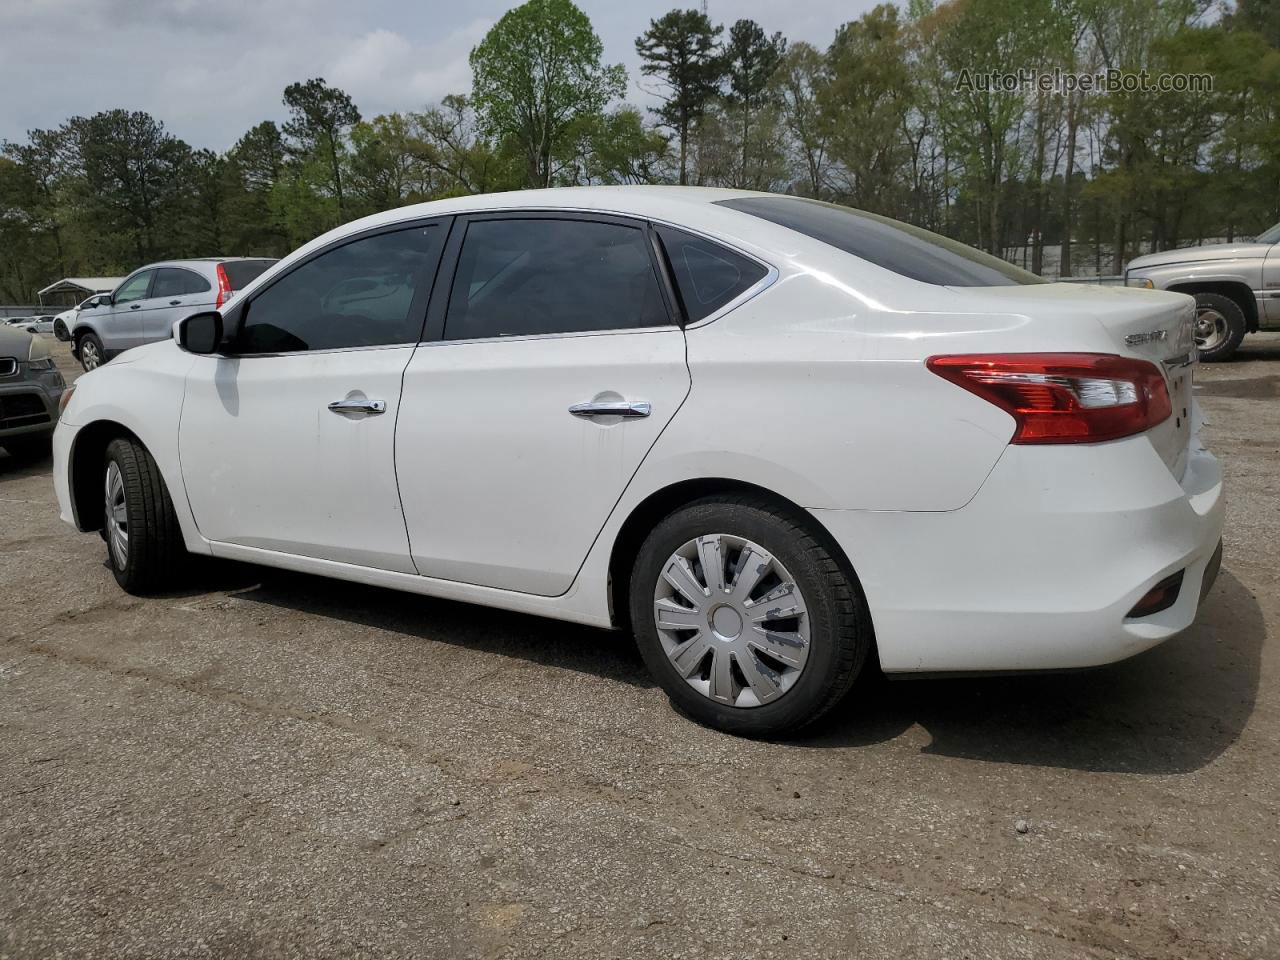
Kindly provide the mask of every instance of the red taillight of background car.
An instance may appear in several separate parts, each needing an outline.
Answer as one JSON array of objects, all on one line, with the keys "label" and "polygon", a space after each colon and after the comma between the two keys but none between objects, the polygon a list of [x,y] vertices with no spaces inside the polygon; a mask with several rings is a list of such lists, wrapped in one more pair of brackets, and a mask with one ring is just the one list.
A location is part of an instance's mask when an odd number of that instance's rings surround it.
[{"label": "red taillight of background car", "polygon": [[935,356],[926,361],[929,370],[1007,411],[1018,423],[1011,444],[1085,443],[1107,441],[1145,432],[1171,415],[1171,404],[1166,381],[1158,368],[1150,362],[1108,354],[1058,353],[1050,354],[996,354]]},{"label": "red taillight of background car", "polygon": [[218,291],[215,306],[216,309],[220,309],[232,296],[234,292],[228,276],[222,264],[216,264],[216,274],[218,286]]}]

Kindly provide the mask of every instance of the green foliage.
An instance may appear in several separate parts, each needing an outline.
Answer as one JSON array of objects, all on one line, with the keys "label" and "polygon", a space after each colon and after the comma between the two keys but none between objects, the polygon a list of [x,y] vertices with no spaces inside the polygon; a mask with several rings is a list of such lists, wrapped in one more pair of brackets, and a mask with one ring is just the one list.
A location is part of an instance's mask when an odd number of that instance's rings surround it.
[{"label": "green foliage", "polygon": [[554,158],[564,151],[570,129],[583,120],[600,114],[610,101],[624,94],[625,73],[620,65],[606,66],[601,61],[603,46],[585,14],[569,0],[530,0],[506,13],[469,55],[473,76],[472,101],[486,133],[496,139],[509,141],[526,160],[526,185],[533,188],[553,185],[555,172]]}]

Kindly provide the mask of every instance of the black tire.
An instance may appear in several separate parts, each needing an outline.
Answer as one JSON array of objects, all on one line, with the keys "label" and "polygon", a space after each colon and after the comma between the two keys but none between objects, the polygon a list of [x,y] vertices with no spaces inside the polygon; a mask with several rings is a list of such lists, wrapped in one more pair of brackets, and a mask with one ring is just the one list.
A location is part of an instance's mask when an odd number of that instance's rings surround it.
[{"label": "black tire", "polygon": [[56,339],[62,342],[70,342],[71,336],[63,320],[59,319],[54,321],[53,332]]},{"label": "black tire", "polygon": [[[814,532],[808,517],[798,511],[781,508],[764,497],[744,495],[705,498],[678,509],[658,524],[643,543],[635,560],[630,583],[630,614],[638,645],[651,673],[677,707],[698,721],[724,731],[744,736],[774,736],[790,734],[817,720],[841,700],[855,681],[873,644],[873,633],[861,587]],[[738,537],[760,545],[784,565],[804,596],[809,620],[809,656],[793,686],[775,700],[748,708],[721,703],[694,689],[675,668],[664,649],[655,623],[654,594],[663,567],[674,552],[694,538],[717,533]]]},{"label": "black tire", "polygon": [[8,454],[15,459],[26,462],[44,459],[51,455],[52,440],[49,434],[34,436],[23,436],[7,438],[0,438],[0,447],[4,447]]},{"label": "black tire", "polygon": [[[75,352],[83,368],[86,372],[96,368],[106,362],[105,351],[99,337],[95,333],[88,332],[77,338],[77,348]],[[90,346],[90,356],[86,360],[86,345]]]},{"label": "black tire", "polygon": [[1239,347],[1245,335],[1247,326],[1244,314],[1238,303],[1229,297],[1218,293],[1201,292],[1195,293],[1198,337],[1201,317],[1222,317],[1222,327],[1216,331],[1208,348],[1201,347],[1199,354],[1201,360],[1208,362],[1217,362],[1229,359]]},{"label": "black tire", "polygon": [[[107,536],[108,563],[119,585],[130,594],[145,594],[171,587],[180,581],[187,568],[189,558],[170,496],[156,463],[147,450],[134,439],[122,437],[112,441],[106,449],[102,487],[113,463],[121,475],[128,536],[124,562],[120,562],[109,532]],[[104,530],[110,530],[112,520],[104,499]]]}]

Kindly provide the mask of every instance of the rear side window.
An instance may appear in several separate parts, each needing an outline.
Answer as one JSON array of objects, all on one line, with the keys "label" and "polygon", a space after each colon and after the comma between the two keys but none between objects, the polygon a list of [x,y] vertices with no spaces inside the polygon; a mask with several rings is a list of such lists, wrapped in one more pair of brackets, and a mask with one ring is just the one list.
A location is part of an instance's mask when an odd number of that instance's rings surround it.
[{"label": "rear side window", "polygon": [[636,227],[602,222],[543,218],[522,218],[507,220],[478,220],[468,225],[452,287],[444,336],[452,340],[613,330],[659,326],[670,324],[643,230]]},{"label": "rear side window", "polygon": [[792,197],[774,196],[730,199],[716,203],[789,228],[906,277],[927,283],[950,286],[998,286],[1045,283],[1041,277],[960,242],[896,220],[824,202]]},{"label": "rear side window", "polygon": [[233,290],[241,290],[264,272],[276,261],[270,259],[256,260],[228,261],[222,264],[223,270],[227,277]]},{"label": "rear side window", "polygon": [[425,314],[425,302],[439,253],[439,228],[421,226],[356,240],[317,256],[274,282],[249,302],[240,335],[239,350],[245,353],[271,353],[417,343]]},{"label": "rear side window", "polygon": [[211,284],[202,277],[189,270],[176,268],[159,268],[151,294],[153,298],[172,297],[208,291],[212,289]]},{"label": "rear side window", "polygon": [[663,244],[688,321],[695,322],[708,316],[739,296],[763,278],[768,271],[762,265],[713,242],[667,227],[660,226],[655,228]]}]

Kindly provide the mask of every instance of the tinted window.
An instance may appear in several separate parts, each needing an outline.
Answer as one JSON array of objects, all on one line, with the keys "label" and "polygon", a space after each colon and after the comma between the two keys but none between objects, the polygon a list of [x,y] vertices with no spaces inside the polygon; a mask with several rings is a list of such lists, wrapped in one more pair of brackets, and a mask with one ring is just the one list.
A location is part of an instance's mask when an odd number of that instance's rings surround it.
[{"label": "tinted window", "polygon": [[933,284],[955,286],[995,286],[1043,283],[1043,278],[959,242],[902,222],[845,207],[813,200],[779,196],[741,198],[716,202],[792,229],[906,277]]},{"label": "tinted window", "polygon": [[768,271],[762,265],[710,241],[666,227],[656,227],[663,243],[688,320],[694,322],[711,314],[740,295],[764,277]]},{"label": "tinted window", "polygon": [[452,289],[445,331],[447,340],[607,330],[665,325],[670,323],[653,268],[645,233],[639,228],[609,223],[547,219],[481,220],[468,225]]},{"label": "tinted window", "polygon": [[211,285],[203,278],[189,270],[174,268],[160,268],[157,272],[156,280],[152,290],[151,296],[156,298],[173,297],[211,290]]},{"label": "tinted window", "polygon": [[230,283],[233,290],[241,290],[260,275],[276,261],[269,259],[257,260],[229,261],[222,264],[223,269]]},{"label": "tinted window", "polygon": [[149,270],[140,273],[126,281],[117,291],[114,298],[116,305],[146,298],[149,285],[155,271]]},{"label": "tinted window", "polygon": [[289,352],[418,342],[425,310],[425,298],[414,309],[415,295],[427,292],[437,259],[438,229],[429,225],[360,239],[322,254],[274,282],[249,302],[238,345],[244,353]]}]

